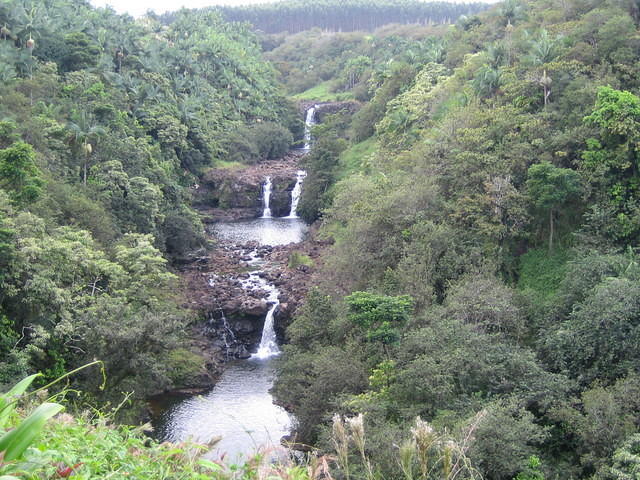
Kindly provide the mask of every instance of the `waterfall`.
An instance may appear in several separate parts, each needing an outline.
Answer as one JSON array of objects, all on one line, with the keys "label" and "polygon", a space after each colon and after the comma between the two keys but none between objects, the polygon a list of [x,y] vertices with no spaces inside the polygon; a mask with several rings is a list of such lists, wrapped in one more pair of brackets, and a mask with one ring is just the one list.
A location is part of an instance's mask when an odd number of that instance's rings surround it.
[{"label": "waterfall", "polygon": [[266,177],[265,183],[263,185],[263,209],[264,207],[262,218],[271,218],[270,199],[271,194],[272,190],[272,183],[270,177]]},{"label": "waterfall", "polygon": [[[236,339],[235,335],[228,322],[223,310],[218,303],[219,313],[220,311],[221,318],[223,325],[223,339],[225,346],[225,355],[227,359],[229,359],[229,352],[232,344],[236,343]],[[229,341],[230,338],[231,344]]]},{"label": "waterfall", "polygon": [[296,183],[291,193],[291,207],[289,215],[285,218],[297,218],[297,207],[301,196],[302,188],[302,184],[306,176],[306,172],[302,170],[297,172]]},{"label": "waterfall", "polygon": [[277,340],[274,325],[274,315],[280,303],[278,299],[279,291],[273,286],[267,300],[274,303],[269,309],[265,319],[261,340],[258,350],[252,357],[263,359],[276,355],[281,352],[280,351],[277,344]]},{"label": "waterfall", "polygon": [[279,354],[280,352],[274,327],[274,317],[277,309],[280,304],[279,299],[280,292],[276,287],[260,276],[259,272],[251,272],[248,278],[240,281],[244,288],[249,290],[268,291],[267,303],[271,304],[266,315],[260,342],[257,352],[252,355],[253,358],[264,359]]},{"label": "waterfall", "polygon": [[311,127],[316,124],[315,118],[315,114],[317,105],[312,106],[314,107],[309,108],[306,112],[305,120],[304,141],[304,145],[303,150],[310,150],[311,146]]},{"label": "waterfall", "polygon": [[216,298],[215,301],[218,307],[219,317],[217,320],[214,311],[209,311],[207,315],[208,321],[204,328],[207,335],[211,335],[219,337],[221,335],[225,348],[225,356],[228,361],[229,359],[231,350],[237,343],[236,337],[228,321],[220,304]]},{"label": "waterfall", "polygon": [[271,305],[266,315],[260,342],[257,352],[252,355],[252,358],[265,359],[281,353],[277,343],[277,338],[274,327],[274,317],[280,303],[279,298],[280,292],[277,288],[262,277],[260,271],[249,272],[249,277],[240,281],[244,289],[256,291],[268,291],[268,296],[266,300]]}]

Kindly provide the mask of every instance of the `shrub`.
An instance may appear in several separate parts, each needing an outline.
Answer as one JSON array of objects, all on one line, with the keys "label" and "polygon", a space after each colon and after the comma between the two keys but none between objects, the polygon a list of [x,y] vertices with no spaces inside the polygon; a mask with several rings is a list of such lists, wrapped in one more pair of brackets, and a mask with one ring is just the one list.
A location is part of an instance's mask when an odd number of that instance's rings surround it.
[{"label": "shrub", "polygon": [[251,137],[250,128],[243,126],[229,133],[222,143],[222,147],[226,154],[225,160],[229,162],[238,162],[246,164],[255,164],[259,157],[258,149],[257,146],[250,137]]},{"label": "shrub", "polygon": [[227,134],[226,138],[222,142],[222,147],[226,154],[225,161],[238,162],[245,164],[253,164],[260,160],[270,160],[280,158],[286,154],[293,142],[293,136],[287,128],[272,122],[256,123],[250,127],[242,126]]},{"label": "shrub", "polygon": [[253,125],[250,129],[250,133],[253,141],[257,147],[258,153],[260,158],[269,160],[279,158],[285,155],[293,142],[293,136],[289,130],[273,122],[266,122]]}]

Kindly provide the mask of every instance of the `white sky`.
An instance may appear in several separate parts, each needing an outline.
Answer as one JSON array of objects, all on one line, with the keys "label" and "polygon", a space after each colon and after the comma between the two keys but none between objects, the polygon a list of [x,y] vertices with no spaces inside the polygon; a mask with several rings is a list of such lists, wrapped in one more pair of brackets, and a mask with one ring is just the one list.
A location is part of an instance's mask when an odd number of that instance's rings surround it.
[{"label": "white sky", "polygon": [[92,5],[102,7],[108,5],[112,6],[118,13],[128,13],[134,16],[141,16],[149,10],[153,10],[157,13],[163,13],[167,11],[178,11],[181,7],[196,8],[215,5],[242,5],[260,3],[270,3],[269,0],[89,0]]},{"label": "white sky", "polygon": [[[196,8],[214,5],[241,5],[261,3],[270,3],[278,0],[89,0],[95,6],[100,6],[111,5],[118,13],[128,13],[134,16],[140,16],[147,12],[147,10],[153,10],[157,13],[163,13],[167,11],[174,11],[179,9],[183,6],[190,8]],[[488,3],[494,3],[498,0],[478,0]]]}]

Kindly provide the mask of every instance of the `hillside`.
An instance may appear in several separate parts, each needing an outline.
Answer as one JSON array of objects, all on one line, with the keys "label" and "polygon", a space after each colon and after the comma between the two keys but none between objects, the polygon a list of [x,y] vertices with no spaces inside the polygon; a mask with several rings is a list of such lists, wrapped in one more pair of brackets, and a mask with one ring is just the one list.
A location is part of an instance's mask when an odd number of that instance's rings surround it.
[{"label": "hillside", "polygon": [[[301,2],[217,10],[188,10],[136,20],[77,0],[7,0],[0,10],[0,386],[15,388],[0,397],[0,474],[15,478],[356,479],[453,480],[634,479],[640,462],[640,305],[638,245],[640,238],[640,8],[634,0],[507,0],[490,8],[413,2]],[[294,415],[294,429],[288,437],[301,452],[298,464],[271,461],[267,450],[238,462],[202,458],[209,445],[158,443],[124,422],[140,423],[149,395],[182,387],[207,387],[218,372],[194,345],[215,344],[245,356],[281,306],[285,345],[275,345],[274,399]],[[216,222],[237,227],[243,215],[263,226],[291,220],[311,237],[295,246],[225,242],[215,235]],[[316,107],[310,151],[286,152],[302,144],[303,111]],[[250,282],[269,290],[269,297],[245,287]],[[256,321],[248,325],[243,311],[251,306]]]},{"label": "hillside", "polygon": [[[288,331],[289,340],[275,387],[276,398],[294,410],[302,439],[331,449],[336,437],[330,419],[337,412],[349,417],[365,414],[366,459],[354,451],[348,468],[365,474],[370,467],[384,478],[419,476],[419,446],[406,451],[408,465],[396,460],[418,416],[431,424],[432,434],[458,442],[449,455],[464,455],[478,471],[459,473],[465,478],[579,478],[633,478],[635,434],[640,421],[635,394],[639,379],[638,336],[637,248],[638,240],[636,127],[638,123],[638,10],[634,2],[575,2],[507,1],[484,13],[460,20],[438,43],[443,52],[439,58],[420,56],[412,61],[399,56],[384,65],[366,83],[372,96],[359,111],[325,119],[316,130],[316,145],[305,163],[308,173],[300,209],[307,219],[321,221],[321,234],[333,242],[315,292]],[[317,34],[305,50],[312,54],[330,41]],[[307,60],[291,58],[283,73],[302,67]],[[444,468],[437,458],[448,453],[432,448],[434,469]],[[427,478],[450,478],[442,472]]]}]

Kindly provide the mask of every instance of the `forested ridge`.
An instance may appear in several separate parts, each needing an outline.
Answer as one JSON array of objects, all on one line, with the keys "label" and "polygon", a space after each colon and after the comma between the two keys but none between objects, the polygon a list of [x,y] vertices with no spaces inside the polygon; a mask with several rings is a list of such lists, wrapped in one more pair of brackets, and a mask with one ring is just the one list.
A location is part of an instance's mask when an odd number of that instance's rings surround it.
[{"label": "forested ridge", "polygon": [[267,33],[275,33],[284,32],[295,33],[316,28],[332,31],[369,31],[390,23],[407,24],[421,24],[454,23],[460,16],[474,14],[486,8],[486,4],[471,3],[428,2],[417,0],[327,0],[308,2],[301,0],[287,0],[283,1],[257,4],[253,5],[216,7],[228,21],[249,22],[256,28]]},{"label": "forested ridge", "polygon": [[[298,211],[310,221],[321,221],[321,235],[333,242],[314,290],[290,328],[274,391],[277,399],[295,412],[300,440],[337,452],[341,474],[371,478],[478,478],[497,479],[570,478],[629,479],[637,477],[640,378],[638,268],[638,175],[637,128],[640,124],[638,4],[624,1],[509,1],[459,20],[454,28],[408,46],[386,62],[377,62],[385,46],[366,51],[366,39],[343,33],[340,41],[323,34],[290,36],[268,53],[289,86],[303,98],[359,98],[363,103],[359,112],[325,117],[315,132],[316,143],[305,162],[308,175]],[[320,58],[331,58],[330,67],[343,62],[338,45],[354,54],[338,68],[320,73],[321,89],[303,84],[305,71],[322,69]],[[358,71],[354,83],[345,82],[346,64]],[[358,414],[364,415],[365,446],[361,448]],[[305,56],[296,56],[294,45],[304,45]]]},{"label": "forested ridge", "polygon": [[[332,17],[326,26],[300,18],[302,2],[222,10],[244,22],[259,14],[266,24],[228,23],[214,9],[132,19],[78,0],[8,0],[0,8],[0,385],[11,386],[30,373],[43,372],[0,398],[0,473],[26,478],[272,478],[531,480],[554,479],[630,480],[637,478],[640,461],[640,284],[637,247],[640,234],[640,34],[640,7],[635,0],[508,0],[475,15],[460,4],[439,20],[430,15],[415,25],[380,26],[378,19],[388,2],[349,3],[342,24],[336,24],[332,3],[306,2],[307,11]],[[105,426],[115,418],[134,420],[144,397],[153,392],[185,384],[202,373],[204,361],[189,349],[189,325],[195,320],[185,307],[174,268],[207,243],[201,222],[191,205],[192,192],[207,169],[275,159],[301,136],[301,115],[287,95],[311,105],[330,101],[338,114],[323,113],[313,132],[313,148],[301,162],[307,173],[298,210],[326,248],[314,268],[315,285],[288,328],[273,393],[296,417],[294,440],[315,450],[301,465],[260,467],[261,455],[232,468],[202,459],[190,445],[157,445],[134,428]],[[71,376],[63,394],[71,416],[54,419],[32,449],[6,448],[9,426],[19,431],[27,410],[47,396],[27,397],[16,413],[11,399],[32,382],[39,387],[95,359],[103,361],[104,373],[94,366]],[[355,14],[369,5],[382,8],[372,18]]]},{"label": "forested ridge", "polygon": [[264,138],[284,135],[286,149],[301,122],[293,106],[281,95],[274,69],[262,59],[257,38],[246,26],[224,22],[217,13],[180,11],[168,28],[151,16],[138,21],[108,9],[97,9],[82,1],[53,0],[44,2],[13,0],[0,4],[0,384],[10,384],[30,372],[43,371],[42,384],[93,359],[103,360],[108,387],[101,391],[102,377],[95,369],[72,377],[89,402],[122,401],[123,392],[133,392],[135,412],[146,395],[172,385],[182,385],[203,370],[204,362],[185,347],[192,315],[182,307],[181,286],[170,266],[205,244],[204,228],[190,204],[191,190],[202,172],[226,158],[229,138],[240,128],[249,128],[245,143],[259,133],[250,126],[265,130]]}]

